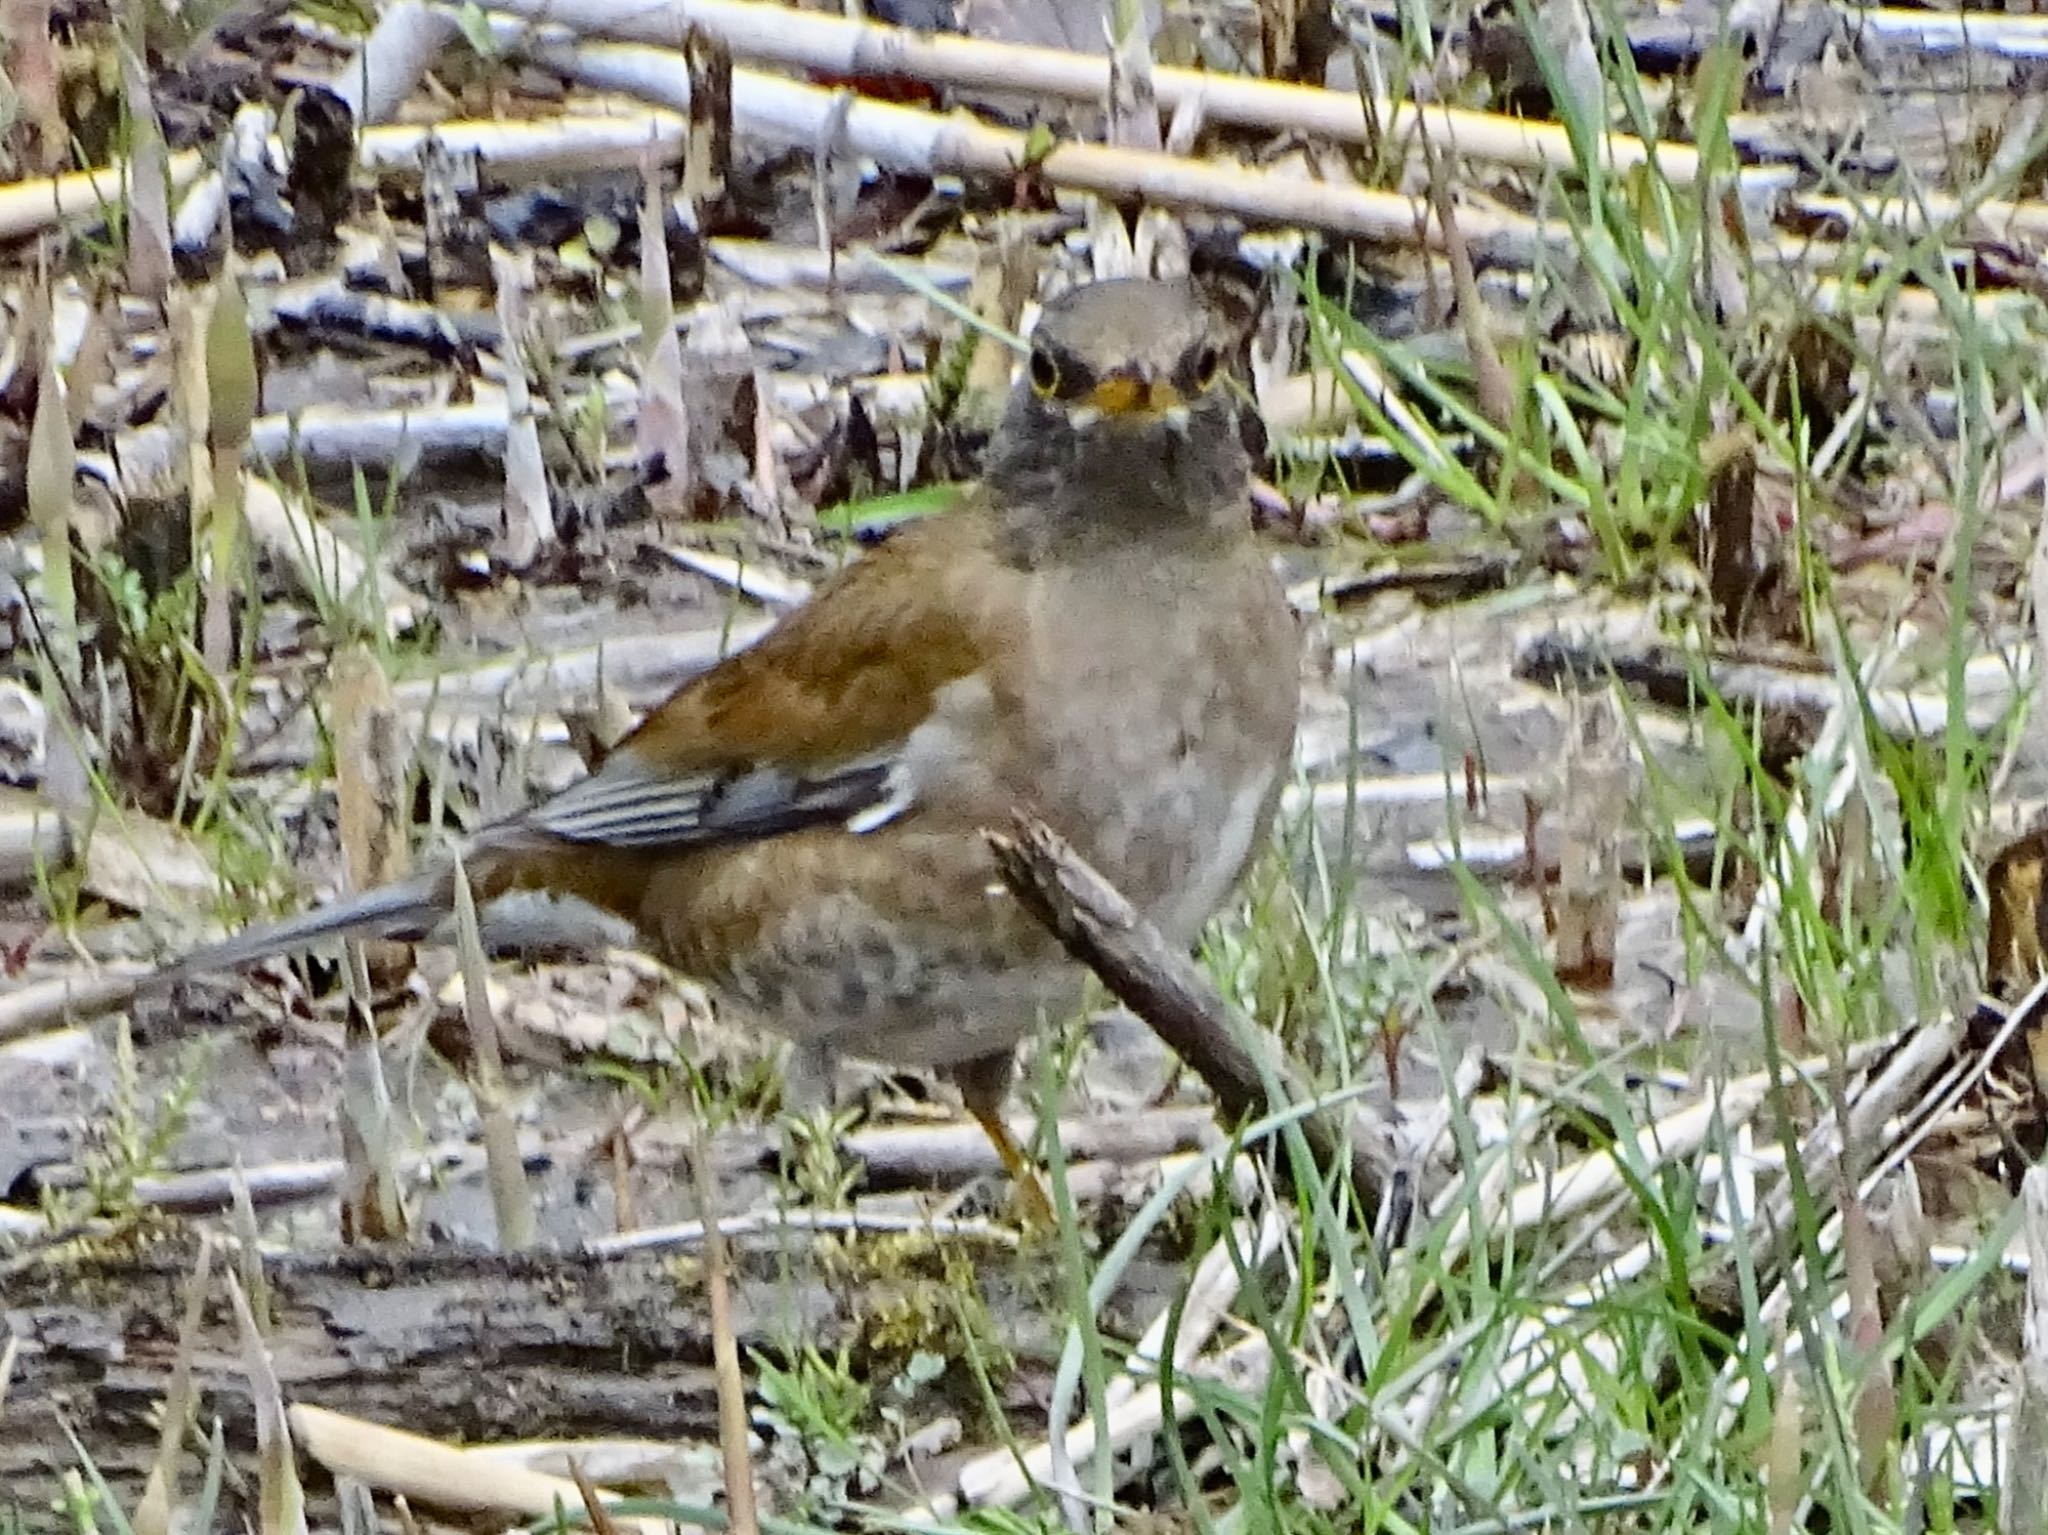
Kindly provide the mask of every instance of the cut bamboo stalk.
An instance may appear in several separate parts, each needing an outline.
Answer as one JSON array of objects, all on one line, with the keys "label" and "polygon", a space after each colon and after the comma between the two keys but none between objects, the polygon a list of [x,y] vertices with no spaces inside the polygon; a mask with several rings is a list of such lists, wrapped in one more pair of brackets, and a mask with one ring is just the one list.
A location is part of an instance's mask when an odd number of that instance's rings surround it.
[{"label": "cut bamboo stalk", "polygon": [[[615,41],[677,47],[691,27],[716,35],[739,57],[838,76],[904,76],[947,87],[1098,103],[1109,91],[1109,61],[1106,57],[863,22],[747,0],[506,0],[494,9]],[[1374,131],[1357,93],[1155,65],[1151,81],[1160,109],[1171,115],[1197,99],[1207,121],[1299,133],[1346,143],[1366,144]],[[1397,140],[1424,133],[1440,151],[1530,169],[1569,169],[1577,162],[1565,127],[1438,105],[1380,102],[1374,114],[1380,133]],[[1609,169],[1624,170],[1652,161],[1671,182],[1690,183],[1700,174],[1696,148],[1608,133],[1601,141]],[[1743,178],[1789,185],[1797,173],[1792,167],[1752,168]]]},{"label": "cut bamboo stalk", "polygon": [[1923,11],[1915,8],[1844,8],[1853,25],[1893,40],[1908,40],[1933,52],[1976,50],[2012,59],[2048,58],[2048,17],[1978,11]]},{"label": "cut bamboo stalk", "polygon": [[637,167],[652,147],[670,156],[679,155],[686,123],[674,114],[658,111],[632,111],[610,115],[589,111],[513,123],[470,118],[435,124],[390,124],[371,127],[361,135],[357,158],[364,167],[383,171],[418,170],[430,145],[449,155],[477,155],[486,162],[495,181],[516,170],[524,178]]},{"label": "cut bamboo stalk", "polygon": [[[81,172],[0,185],[0,240],[16,240],[64,222],[121,206],[125,199],[128,167],[123,161]],[[198,176],[203,164],[198,152],[186,151],[169,156],[165,174],[172,190],[181,188]]]},{"label": "cut bamboo stalk", "polygon": [[[1026,134],[991,126],[962,111],[944,116],[862,98],[848,104],[841,93],[747,70],[735,70],[731,90],[736,131],[776,143],[807,146],[837,123],[846,149],[895,169],[1013,177],[1025,166],[1055,186],[1225,214],[1263,225],[1313,228],[1393,244],[1441,249],[1441,235],[1420,199],[1343,182],[1317,181],[1184,157],[1064,142],[1042,156]],[[681,55],[631,45],[541,46],[535,57],[587,88],[616,91],[679,111],[688,109],[688,72]],[[1460,223],[1470,246],[1495,260],[1530,263],[1544,249],[1569,247],[1572,232],[1497,208],[1461,207]],[[500,38],[509,47],[522,41],[521,25],[499,18]]]}]

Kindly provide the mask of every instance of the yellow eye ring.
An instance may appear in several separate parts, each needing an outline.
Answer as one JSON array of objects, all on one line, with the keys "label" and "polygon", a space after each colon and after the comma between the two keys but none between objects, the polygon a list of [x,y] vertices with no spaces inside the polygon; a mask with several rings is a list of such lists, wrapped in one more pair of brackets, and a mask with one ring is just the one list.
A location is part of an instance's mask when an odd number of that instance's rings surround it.
[{"label": "yellow eye ring", "polygon": [[1197,355],[1194,363],[1193,378],[1197,389],[1205,390],[1213,384],[1220,374],[1222,361],[1220,352],[1214,345],[1207,345]]},{"label": "yellow eye ring", "polygon": [[1028,376],[1034,392],[1041,398],[1051,398],[1057,391],[1061,382],[1061,371],[1056,360],[1045,349],[1033,349],[1028,366]]}]

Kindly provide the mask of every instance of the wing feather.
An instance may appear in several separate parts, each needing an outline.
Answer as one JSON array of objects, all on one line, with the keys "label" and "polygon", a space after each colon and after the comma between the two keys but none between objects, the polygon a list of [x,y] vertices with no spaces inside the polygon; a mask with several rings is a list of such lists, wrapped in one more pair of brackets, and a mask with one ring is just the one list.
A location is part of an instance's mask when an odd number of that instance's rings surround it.
[{"label": "wing feather", "polygon": [[565,842],[641,850],[674,849],[767,837],[833,822],[860,823],[856,829],[868,829],[890,802],[894,754],[870,757],[829,772],[798,774],[777,767],[761,766],[672,780],[629,751],[616,754],[595,774],[527,813],[524,825]]},{"label": "wing feather", "polygon": [[952,685],[976,673],[1007,638],[1004,622],[1017,602],[1017,586],[995,574],[989,520],[980,510],[967,510],[904,529],[841,573],[761,640],[688,683],[645,720],[592,776],[517,818],[505,829],[579,846],[638,851],[679,850],[769,837],[834,823],[856,834],[873,830],[915,806],[922,761],[913,746]]}]

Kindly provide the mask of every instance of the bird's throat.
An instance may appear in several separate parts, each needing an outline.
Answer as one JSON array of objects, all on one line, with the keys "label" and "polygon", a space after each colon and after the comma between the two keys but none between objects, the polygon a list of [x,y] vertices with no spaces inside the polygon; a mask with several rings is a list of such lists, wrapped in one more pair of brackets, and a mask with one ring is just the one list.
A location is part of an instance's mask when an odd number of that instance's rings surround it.
[{"label": "bird's throat", "polygon": [[1061,561],[1091,558],[1136,545],[1174,549],[1244,538],[1248,525],[1249,465],[1228,409],[1192,412],[1185,420],[1077,424],[1050,411],[1008,421],[991,450],[984,482],[998,516],[1004,554],[1025,569]]}]

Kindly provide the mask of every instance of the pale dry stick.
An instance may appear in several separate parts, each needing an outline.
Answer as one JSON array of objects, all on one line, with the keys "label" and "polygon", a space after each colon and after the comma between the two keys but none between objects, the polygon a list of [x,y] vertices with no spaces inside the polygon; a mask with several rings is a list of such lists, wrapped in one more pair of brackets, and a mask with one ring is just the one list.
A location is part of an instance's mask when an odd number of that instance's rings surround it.
[{"label": "pale dry stick", "polygon": [[384,8],[377,25],[353,59],[338,72],[331,85],[358,124],[382,122],[395,115],[442,50],[462,34],[459,20],[444,10],[415,0],[399,0]]},{"label": "pale dry stick", "polygon": [[651,150],[670,157],[680,153],[686,122],[682,116],[664,110],[638,107],[607,114],[589,110],[527,120],[456,119],[436,124],[382,124],[365,129],[358,142],[358,164],[371,171],[419,173],[430,148],[452,156],[476,155],[488,163],[492,180],[542,179],[570,172],[637,169]]},{"label": "pale dry stick", "polygon": [[[535,745],[561,745],[571,740],[560,711],[582,705],[598,692],[601,678],[632,709],[653,704],[725,655],[750,645],[771,623],[765,618],[740,618],[723,630],[716,627],[665,635],[624,636],[595,645],[521,659],[493,660],[399,683],[395,691],[403,725],[423,739],[471,750],[483,724],[513,729]],[[309,719],[280,723],[236,759],[236,769],[244,773],[305,765],[317,748]],[[257,702],[274,722],[298,708],[298,701],[277,687],[259,687]]]},{"label": "pale dry stick", "polygon": [[[1849,1147],[1868,1144],[1942,1066],[1953,1060],[1967,1029],[1966,1020],[1952,1015],[1913,1027],[1907,1041],[1850,1109]],[[2010,1037],[2023,1013],[2016,1008],[1993,1045],[1950,1071],[1904,1135],[1855,1182],[1859,1196],[1865,1197],[1932,1130],[1943,1104],[1954,1104],[1966,1089],[1985,1074],[2003,1041]],[[1805,1288],[1794,1283],[1806,1271],[1804,1253],[1793,1255],[1762,1304],[1762,1318],[1771,1324],[1787,1318]],[[1830,1119],[1822,1122],[1802,1145],[1802,1165],[1831,1170],[1839,1167],[1842,1154],[1839,1127]],[[1828,1181],[1816,1175],[1809,1185],[1828,1212],[1815,1238],[1822,1253],[1832,1252],[1842,1227],[1839,1202]],[[1788,1185],[1766,1201],[1758,1216],[1758,1228],[1779,1233],[1792,1229],[1792,1192]],[[2048,981],[2035,988],[2034,1012],[2048,996]]]},{"label": "pale dry stick", "polygon": [[534,1201],[517,1143],[517,1127],[510,1111],[497,1025],[488,997],[487,972],[473,895],[459,853],[453,866],[454,912],[463,984],[463,1010],[474,1054],[469,1084],[477,1106],[500,1250],[517,1252],[533,1245],[536,1233]]},{"label": "pale dry stick", "polygon": [[[74,843],[64,816],[54,807],[34,796],[7,794],[0,801],[0,892],[25,888],[33,882],[39,868],[63,866],[73,854]],[[5,1037],[5,1024],[0,1022],[0,1039]]]},{"label": "pale dry stick", "polygon": [[2048,58],[2048,17],[1964,9],[1936,12],[1886,7],[1844,8],[1854,25],[1888,38],[1910,39],[1930,51],[1982,50],[2017,59]]},{"label": "pale dry stick", "polygon": [[[1682,686],[1698,662],[1656,632],[1647,610],[1628,608],[1540,623],[1516,638],[1513,671],[1526,680],[1606,684],[1612,674],[1631,684],[1638,680]],[[1709,659],[1704,668],[1715,689],[1731,702],[1755,706],[1780,715],[1808,717],[1818,723],[1842,702],[1842,682],[1836,676],[1794,672],[1765,663]],[[2031,644],[2016,644],[1975,654],[1965,662],[1963,680],[1965,718],[1973,730],[1986,731],[1994,727],[2029,686],[2035,663]],[[1949,707],[1946,693],[1879,684],[1861,695],[1874,726],[1888,735],[1907,740],[1941,735],[1947,727]]]},{"label": "pale dry stick", "polygon": [[0,1408],[4,1408],[20,1343],[19,1336],[10,1329],[4,1345],[0,1347]]},{"label": "pale dry stick", "polygon": [[[914,1511],[910,1518],[948,1517],[956,1508],[1008,1508],[1017,1506],[1050,1477],[1055,1456],[1050,1443],[1041,1442],[1019,1455],[1007,1450],[993,1452],[961,1467],[954,1499],[936,1499],[928,1508]],[[1158,1381],[1146,1385],[1112,1409],[1105,1437],[1112,1451],[1120,1452],[1157,1435],[1168,1421],[1181,1422],[1201,1409],[1194,1394],[1176,1387],[1170,1413]],[[1248,1393],[1257,1393],[1271,1369],[1271,1346],[1264,1333],[1256,1333],[1210,1358],[1197,1361],[1184,1373],[1190,1379],[1223,1382]],[[1064,1438],[1064,1454],[1077,1463],[1095,1454],[1098,1426],[1090,1419],[1073,1425]]]},{"label": "pale dry stick", "polygon": [[[1413,198],[1346,183],[1314,181],[1189,158],[1070,142],[1040,158],[1025,134],[991,126],[962,113],[941,116],[862,98],[848,109],[843,137],[848,149],[893,169],[1012,176],[1025,163],[1054,186],[1238,216],[1258,224],[1318,229],[1401,245],[1441,245],[1423,204]],[[672,108],[687,109],[689,78],[681,56],[624,44],[561,45],[534,49],[536,60],[587,87],[619,92]],[[807,147],[836,110],[836,92],[746,70],[734,70],[732,83],[735,130],[772,142]],[[1497,209],[1468,208],[1461,212],[1461,225],[1474,248],[1497,260],[1532,262],[1544,250],[1570,245],[1570,230]],[[506,43],[520,42],[520,25],[500,18]]]},{"label": "pale dry stick", "polygon": [[[687,28],[698,27],[722,39],[737,57],[840,76],[902,76],[950,87],[1097,104],[1108,89],[1109,65],[1105,57],[837,18],[744,0],[509,0],[496,8],[525,19],[619,41],[677,47]],[[1196,101],[1207,120],[1364,145],[1373,133],[1404,140],[1422,133],[1447,153],[1532,169],[1572,170],[1578,161],[1564,126],[1448,107],[1379,102],[1371,124],[1356,93],[1190,69],[1155,66],[1151,78],[1159,106],[1171,114]],[[1609,171],[1625,171],[1655,159],[1661,174],[1677,184],[1699,177],[1698,151],[1688,144],[1649,144],[1630,135],[1606,134],[1601,141]],[[1767,167],[1746,173],[1761,185],[1791,184],[1792,167]]]},{"label": "pale dry stick", "polygon": [[[1507,875],[1529,868],[1530,846],[1527,833],[1488,833],[1462,829],[1455,838],[1445,834],[1408,840],[1403,850],[1409,868],[1435,873],[1460,867],[1480,876]],[[1675,818],[1668,828],[1669,843],[1682,858],[1709,854],[1718,845],[1722,823],[1708,817]],[[1665,848],[1633,835],[1620,841],[1620,873],[1626,878],[1653,876],[1665,869]],[[1547,871],[1556,867],[1555,850],[1539,848],[1538,854]]]},{"label": "pale dry stick", "polygon": [[[136,1205],[168,1212],[189,1214],[222,1212],[233,1206],[237,1181],[246,1188],[253,1206],[264,1208],[321,1197],[333,1191],[347,1171],[341,1157],[270,1163],[251,1168],[208,1168],[136,1181],[131,1192]],[[407,1184],[414,1186],[439,1186],[472,1178],[484,1171],[483,1148],[466,1142],[447,1142],[405,1159],[400,1165]],[[541,1167],[553,1160],[578,1154],[575,1141],[545,1143],[535,1136],[521,1150],[528,1167]],[[56,1190],[74,1186],[84,1175],[74,1166],[54,1168],[38,1185]]]},{"label": "pale dry stick", "polygon": [[101,1235],[112,1229],[112,1222],[105,1220],[80,1222],[52,1233],[47,1217],[40,1211],[23,1210],[11,1205],[0,1205],[0,1238],[30,1245],[27,1253],[16,1252],[0,1263],[0,1278],[33,1267],[35,1254],[77,1238]]},{"label": "pale dry stick", "polygon": [[1339,364],[1358,389],[1385,414],[1389,423],[1407,439],[1430,462],[1440,467],[1446,464],[1446,453],[1434,429],[1425,427],[1410,410],[1398,391],[1391,385],[1376,362],[1361,352],[1347,349],[1339,354]]},{"label": "pale dry stick", "polygon": [[2022,1183],[2023,1229],[2031,1265],[2026,1290],[2017,1398],[2008,1431],[2004,1495],[2000,1500],[2000,1527],[2008,1535],[2029,1535],[2048,1528],[2048,1169],[2038,1165],[2028,1170]]},{"label": "pale dry stick", "polygon": [[411,630],[430,609],[425,599],[409,590],[401,581],[376,566],[312,515],[298,496],[284,496],[270,481],[245,474],[243,481],[243,515],[246,528],[261,550],[296,576],[301,590],[317,600],[339,599],[350,604],[363,592],[375,599],[374,604],[355,603],[359,611],[366,607],[381,618],[381,637],[390,638]]},{"label": "pale dry stick", "polygon": [[256,1416],[258,1455],[258,1526],[263,1535],[307,1535],[304,1493],[297,1472],[290,1424],[283,1401],[281,1387],[248,1294],[232,1272],[224,1276],[236,1320],[244,1372]]},{"label": "pale dry stick", "polygon": [[1988,237],[2025,246],[2037,244],[2048,237],[2048,202],[1997,198],[1963,198],[1930,190],[1907,199],[1887,197],[1857,197],[1794,190],[1787,194],[1787,208],[1824,223],[1839,223],[1856,230],[1878,226],[1909,235],[1939,235],[1957,240]]},{"label": "pale dry stick", "polygon": [[[287,1415],[293,1434],[308,1455],[334,1476],[350,1475],[379,1491],[445,1510],[544,1518],[552,1516],[557,1506],[577,1507],[578,1493],[574,1481],[538,1473],[416,1435],[304,1403],[292,1406]],[[668,1535],[667,1520],[613,1514],[618,1527],[645,1535]]]},{"label": "pale dry stick", "polygon": [[[1625,1159],[1619,1150],[1595,1152],[1520,1185],[1511,1184],[1513,1169],[1509,1158],[1502,1157],[1484,1173],[1476,1198],[1478,1219],[1489,1245],[1537,1225],[1579,1213],[1595,1203],[1630,1189],[1623,1171],[1625,1161],[1639,1166],[1658,1159],[1683,1159],[1698,1151],[1714,1128],[1733,1129],[1747,1122],[1768,1101],[1778,1077],[1764,1070],[1721,1083],[1709,1097],[1681,1108],[1634,1132],[1632,1155]],[[1456,1185],[1444,1190],[1434,1202],[1434,1219],[1459,1212],[1432,1264],[1449,1270],[1473,1247],[1474,1196]],[[1822,1079],[1834,1063],[1818,1056],[1783,1063],[1786,1082],[1812,1082]],[[1854,1069],[1893,1045],[1888,1039],[1857,1046],[1849,1054]],[[1529,1128],[1544,1115],[1525,1118],[1522,1128]]]},{"label": "pale dry stick", "polygon": [[185,1307],[181,1318],[171,1376],[163,1397],[157,1454],[145,1479],[144,1491],[131,1520],[134,1535],[169,1535],[174,1515],[180,1511],[178,1463],[184,1437],[198,1400],[193,1384],[193,1357],[209,1291],[215,1247],[213,1238],[202,1231],[197,1262],[187,1283]]},{"label": "pale dry stick", "polygon": [[[866,1165],[871,1179],[884,1184],[953,1183],[999,1171],[1001,1166],[985,1134],[975,1125],[866,1126],[840,1138],[839,1144],[848,1159]],[[1155,1162],[1189,1150],[1219,1145],[1224,1138],[1208,1108],[1193,1106],[1153,1110],[1137,1114],[1062,1118],[1057,1131],[1070,1160],[1136,1164]],[[1021,1142],[1036,1131],[1036,1124],[1020,1121],[1012,1127]]]},{"label": "pale dry stick", "polygon": [[11,988],[0,995],[0,1044],[116,1011],[132,1002],[149,970],[140,969],[106,970],[86,977],[60,976]]},{"label": "pale dry stick", "polygon": [[788,610],[807,600],[813,589],[810,582],[780,573],[758,563],[751,563],[717,551],[699,549],[684,545],[663,545],[660,550],[677,565],[773,609]]},{"label": "pale dry stick", "polygon": [[[0,240],[17,240],[64,223],[120,207],[125,199],[129,166],[123,161],[52,178],[42,178],[0,185]],[[169,156],[164,173],[173,190],[190,183],[204,168],[198,152],[184,151]]]},{"label": "pale dry stick", "polygon": [[[1875,354],[1909,340],[1942,356],[1953,343],[1954,323],[1947,299],[1929,289],[1915,286],[1880,289],[1871,283],[1829,276],[1807,281],[1798,269],[1813,265],[1829,271],[1838,270],[1846,257],[1842,247],[1831,244],[1801,246],[1782,240],[1767,249],[1779,257],[1798,286],[1799,302],[1815,314],[1853,318],[1858,352]],[[2009,325],[2037,312],[2038,299],[2030,292],[2015,287],[1975,291],[1964,299],[1969,311],[1986,325]],[[2038,237],[2016,229],[2015,242],[2030,246]],[[1947,392],[1930,392],[1929,399],[1948,398]],[[1867,227],[1867,220],[1852,227]]]},{"label": "pale dry stick", "polygon": [[533,332],[531,290],[534,279],[532,253],[509,250],[494,242],[489,249],[501,339],[499,346],[508,416],[502,486],[505,532],[502,546],[506,561],[514,570],[524,570],[557,542],[557,528],[533,402],[528,360]]},{"label": "pale dry stick", "polygon": [[[879,1211],[762,1210],[717,1218],[715,1231],[722,1241],[774,1233],[839,1234],[922,1234],[938,1239],[979,1242],[1013,1249],[1021,1244],[1016,1230],[992,1221]],[[686,1249],[709,1242],[713,1234],[712,1224],[701,1218],[657,1227],[639,1228],[585,1241],[582,1252],[596,1259],[609,1259],[630,1254]]]},{"label": "pale dry stick", "polygon": [[[293,413],[258,416],[251,425],[248,454],[256,460],[301,459],[313,467],[410,461],[414,457],[468,453],[491,456],[503,453],[511,415],[503,395],[467,403],[359,409],[316,405]],[[137,483],[139,478],[172,465],[178,441],[167,429],[151,427],[120,435],[119,442],[124,463],[118,480],[109,475],[110,483]],[[635,401],[633,389],[623,382],[608,380],[602,387],[604,408],[611,420],[630,422]]]},{"label": "pale dry stick", "polygon": [[[341,269],[298,280],[252,295],[252,323],[259,336],[269,336],[286,323],[350,333],[369,343],[389,342],[425,350],[455,345],[477,350],[479,374],[495,379],[505,372],[490,356],[503,340],[495,316],[472,310],[444,308],[425,301],[363,292],[354,286],[350,273],[358,268],[348,252],[343,254]],[[610,331],[613,346],[637,333],[632,326],[621,325]]]},{"label": "pale dry stick", "polygon": [[[71,550],[75,509],[76,452],[64,382],[56,366],[49,292],[40,274],[33,290],[34,311],[27,325],[41,341],[38,391],[28,437],[25,488],[29,525],[38,533],[41,555],[40,627],[45,643],[42,664],[45,696],[63,721],[84,704],[81,690],[84,679]],[[57,731],[59,742],[71,737],[70,729]]]},{"label": "pale dry stick", "polygon": [[[1191,1369],[1234,1305],[1245,1273],[1258,1271],[1278,1250],[1287,1229],[1275,1206],[1269,1203],[1257,1221],[1241,1216],[1204,1256],[1190,1276],[1174,1342],[1173,1363],[1176,1374]],[[1129,1364],[1106,1388],[1107,1405],[1113,1411],[1136,1395],[1148,1380],[1156,1380],[1159,1363],[1174,1316],[1175,1305],[1171,1301],[1153,1318],[1131,1353]]]},{"label": "pale dry stick", "polygon": [[[474,151],[488,155],[494,176],[544,177],[565,171],[631,165],[653,137],[665,147],[680,144],[682,128],[669,114],[641,112],[615,118],[579,117],[536,123],[455,123],[436,127],[383,127],[367,130],[358,145],[361,162],[375,169],[417,164],[427,143],[437,138],[455,152]],[[0,184],[0,240],[17,240],[69,222],[100,216],[123,205],[130,168],[126,161],[55,177]],[[169,156],[163,175],[174,193],[190,187],[206,173],[198,151],[180,151]]]},{"label": "pale dry stick", "polygon": [[920,259],[892,253],[884,261],[871,247],[857,246],[829,258],[811,246],[773,240],[718,236],[705,241],[705,254],[720,267],[763,291],[759,301],[792,303],[790,290],[818,290],[821,298],[867,295],[895,298],[904,291],[898,272],[907,270],[932,288],[956,296],[969,288],[975,274],[972,262],[963,258],[959,244],[938,247]]},{"label": "pale dry stick", "polygon": [[228,1212],[235,1268],[229,1279],[238,1277],[245,1303],[260,1332],[267,1333],[273,1321],[272,1296],[263,1262],[262,1245],[253,1202],[238,1165],[232,1174]]},{"label": "pale dry stick", "polygon": [[728,1526],[734,1535],[759,1535],[754,1476],[748,1445],[748,1412],[729,1295],[730,1258],[716,1207],[716,1196],[709,1170],[708,1139],[700,1128],[689,1158],[699,1206],[706,1219],[704,1278],[713,1351],[720,1443]]},{"label": "pale dry stick", "polygon": [[463,702],[517,713],[592,695],[601,681],[631,697],[663,697],[682,681],[756,640],[771,627],[770,619],[742,620],[723,630],[715,627],[668,635],[627,636],[586,646],[451,669],[435,677],[404,680],[394,689],[400,706],[424,710]]}]

